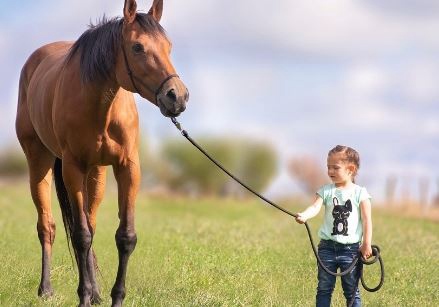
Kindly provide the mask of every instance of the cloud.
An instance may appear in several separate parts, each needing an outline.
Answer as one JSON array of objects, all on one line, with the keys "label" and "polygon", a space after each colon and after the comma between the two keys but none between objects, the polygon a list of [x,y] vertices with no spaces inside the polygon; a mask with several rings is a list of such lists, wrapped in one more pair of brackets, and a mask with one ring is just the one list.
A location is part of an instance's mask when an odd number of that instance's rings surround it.
[{"label": "cloud", "polygon": [[439,67],[439,63],[438,59],[427,58],[423,58],[413,62],[408,63],[406,73],[399,78],[399,82],[401,83],[400,88],[404,90],[404,94],[415,103],[426,104],[436,104],[439,100],[439,89],[438,85]]},{"label": "cloud", "polygon": [[426,18],[436,18],[439,13],[439,3],[435,0],[418,0],[414,1],[410,0],[388,0],[384,1],[376,0],[366,0],[368,1],[363,1],[364,5],[376,10],[382,12],[387,15],[394,16],[400,16],[404,18],[408,18],[412,19],[419,18],[425,19]]},{"label": "cloud", "polygon": [[[184,126],[195,136],[203,134],[240,134],[259,137],[274,143],[285,161],[291,155],[306,153],[322,157],[333,144],[342,143],[357,147],[365,158],[367,168],[361,171],[372,178],[384,178],[390,169],[398,169],[416,177],[420,172],[439,173],[439,168],[435,162],[438,154],[439,128],[437,123],[439,94],[437,83],[439,72],[439,6],[436,1],[382,1],[374,0],[358,1],[342,0],[338,1],[244,0],[237,1],[227,0],[165,0],[162,23],[174,43],[173,57],[176,68],[191,92],[188,109],[181,117]],[[44,0],[30,3],[18,11],[16,2],[2,3],[0,26],[0,107],[2,118],[0,138],[14,138],[13,128],[19,71],[30,53],[44,43],[59,40],[75,40],[86,28],[88,23],[104,16],[122,16],[123,1],[54,1]],[[142,125],[148,132],[148,137],[157,138],[177,135],[168,120],[161,117],[156,107],[138,98]],[[137,6],[147,12],[152,1],[139,2]],[[15,8],[16,14],[3,13]],[[281,174],[281,181],[286,182],[286,176]]]},{"label": "cloud", "polygon": [[414,46],[419,49],[428,48],[439,48],[439,38],[434,34],[439,27],[439,21],[436,14],[426,16],[422,21],[416,15],[417,7],[413,7],[413,14],[398,15],[390,14],[386,7],[346,0],[338,1],[300,1],[278,0],[275,5],[270,1],[258,1],[257,4],[250,0],[234,1],[203,1],[187,0],[184,7],[175,5],[171,7],[169,22],[176,36],[195,38],[204,37],[212,44],[225,42],[248,45],[256,44],[260,48],[277,48],[288,52],[305,54],[323,57],[334,57],[338,58],[388,55],[399,49]]},{"label": "cloud", "polygon": [[390,81],[386,71],[380,67],[372,64],[363,64],[359,65],[354,65],[350,67],[346,73],[345,77],[345,81],[346,91],[354,95],[365,97],[372,97],[380,94],[390,85]]}]

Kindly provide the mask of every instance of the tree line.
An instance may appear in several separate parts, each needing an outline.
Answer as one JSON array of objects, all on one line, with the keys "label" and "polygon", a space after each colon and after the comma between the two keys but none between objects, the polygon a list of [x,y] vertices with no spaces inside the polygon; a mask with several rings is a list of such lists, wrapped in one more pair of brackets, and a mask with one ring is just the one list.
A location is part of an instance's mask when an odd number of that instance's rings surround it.
[{"label": "tree line", "polygon": [[[186,141],[181,139],[166,139],[160,145],[157,151],[153,152],[145,141],[141,145],[140,152],[143,183],[143,187],[163,186],[174,193],[220,196],[238,196],[245,195],[245,191],[214,165],[195,148]],[[267,188],[276,175],[278,166],[278,157],[277,153],[271,144],[251,139],[205,137],[198,140],[201,145],[225,167],[251,187],[258,191],[262,191]],[[14,177],[27,175],[27,164],[22,150],[10,148],[0,153],[0,177]]]}]

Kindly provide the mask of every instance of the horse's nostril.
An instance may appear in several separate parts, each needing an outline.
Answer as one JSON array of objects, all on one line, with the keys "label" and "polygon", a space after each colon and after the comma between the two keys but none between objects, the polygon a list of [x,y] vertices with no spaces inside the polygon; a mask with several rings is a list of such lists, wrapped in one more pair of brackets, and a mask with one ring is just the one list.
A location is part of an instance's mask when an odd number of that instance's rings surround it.
[{"label": "horse's nostril", "polygon": [[166,95],[169,98],[174,101],[176,101],[176,97],[177,99],[175,92],[175,91],[176,90],[172,89],[168,91]]}]

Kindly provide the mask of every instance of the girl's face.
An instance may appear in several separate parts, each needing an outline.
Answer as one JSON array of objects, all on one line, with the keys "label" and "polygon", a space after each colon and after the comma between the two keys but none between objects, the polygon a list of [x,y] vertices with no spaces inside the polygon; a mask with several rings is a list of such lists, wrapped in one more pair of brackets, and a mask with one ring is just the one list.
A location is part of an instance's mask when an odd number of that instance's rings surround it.
[{"label": "girl's face", "polygon": [[343,186],[352,182],[352,178],[354,173],[354,166],[344,161],[344,153],[336,153],[328,156],[327,163],[328,175],[333,183],[337,186]]}]

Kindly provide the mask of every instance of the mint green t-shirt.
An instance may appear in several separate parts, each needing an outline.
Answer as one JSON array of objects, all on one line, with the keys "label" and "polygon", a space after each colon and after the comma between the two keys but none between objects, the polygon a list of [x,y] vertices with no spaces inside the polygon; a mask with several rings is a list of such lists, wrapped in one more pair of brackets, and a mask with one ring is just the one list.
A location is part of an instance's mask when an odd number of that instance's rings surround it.
[{"label": "mint green t-shirt", "polygon": [[323,200],[323,204],[325,208],[324,221],[318,233],[319,237],[326,240],[332,240],[344,244],[350,244],[362,241],[363,229],[360,208],[360,203],[364,200],[371,198],[369,194],[365,188],[355,184],[348,188],[338,188],[333,184],[329,184],[320,188],[317,193]]}]

